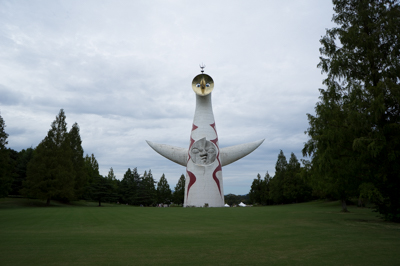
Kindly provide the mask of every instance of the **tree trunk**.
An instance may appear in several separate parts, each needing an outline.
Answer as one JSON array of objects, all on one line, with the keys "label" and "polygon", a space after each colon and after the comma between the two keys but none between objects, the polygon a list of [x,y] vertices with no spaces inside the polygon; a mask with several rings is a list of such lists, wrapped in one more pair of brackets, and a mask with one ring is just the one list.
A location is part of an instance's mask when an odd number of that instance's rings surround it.
[{"label": "tree trunk", "polygon": [[101,200],[99,200],[99,205],[97,206],[101,207]]},{"label": "tree trunk", "polygon": [[51,205],[50,204],[50,198],[47,198],[46,205],[47,206]]},{"label": "tree trunk", "polygon": [[360,194],[358,201],[358,207],[364,207],[364,205],[363,201],[361,197],[361,196]]},{"label": "tree trunk", "polygon": [[348,212],[347,207],[346,200],[341,200],[342,208],[342,212]]}]

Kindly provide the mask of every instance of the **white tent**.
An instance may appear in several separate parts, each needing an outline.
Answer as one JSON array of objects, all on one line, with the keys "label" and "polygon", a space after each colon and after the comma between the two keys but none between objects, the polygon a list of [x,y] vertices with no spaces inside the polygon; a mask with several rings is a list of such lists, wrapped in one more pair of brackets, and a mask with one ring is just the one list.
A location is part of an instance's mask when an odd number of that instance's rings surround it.
[{"label": "white tent", "polygon": [[224,207],[231,207],[227,204],[225,204]]},{"label": "white tent", "polygon": [[239,205],[241,207],[247,207],[245,206],[247,205],[242,202],[240,202]]}]

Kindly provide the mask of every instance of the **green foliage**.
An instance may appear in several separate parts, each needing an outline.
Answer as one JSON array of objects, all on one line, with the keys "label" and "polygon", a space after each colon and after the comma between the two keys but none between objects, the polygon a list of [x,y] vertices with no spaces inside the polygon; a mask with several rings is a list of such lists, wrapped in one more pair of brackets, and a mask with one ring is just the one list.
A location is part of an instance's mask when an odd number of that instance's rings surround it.
[{"label": "green foliage", "polygon": [[84,159],[84,163],[86,172],[86,177],[87,175],[89,181],[85,189],[84,198],[87,199],[93,200],[98,202],[98,206],[101,206],[102,202],[117,202],[117,186],[116,182],[115,175],[113,180],[108,177],[104,177],[99,174],[99,166],[94,154],[90,154],[92,156],[86,155]]},{"label": "green foliage", "polygon": [[153,176],[150,169],[148,173],[147,174],[146,170],[141,181],[139,185],[139,204],[145,206],[149,206],[156,205],[157,201],[157,192],[155,186],[156,182],[153,177]]},{"label": "green foliage", "polygon": [[26,184],[23,193],[28,196],[46,200],[49,205],[51,199],[55,199],[70,200],[74,199],[74,172],[72,158],[72,151],[67,130],[66,118],[63,110],[61,109],[55,120],[52,124],[48,134],[36,148],[32,158],[28,165]]},{"label": "green foliage", "polygon": [[92,155],[90,156],[87,154],[84,159],[85,167],[87,174],[89,182],[92,182],[94,178],[98,176],[99,174],[99,166],[94,154],[90,154]]},{"label": "green foliage", "polygon": [[[266,188],[269,184],[269,179],[263,180],[261,178],[260,174],[258,174],[256,179],[253,180],[249,194],[249,198],[251,203],[254,204],[258,203],[259,204],[266,205],[269,198],[270,197],[269,192]],[[269,176],[268,172],[267,175]],[[236,203],[239,204],[240,202]],[[230,205],[232,204],[227,203]]]},{"label": "green foliage", "polygon": [[108,179],[113,181],[116,180],[116,176],[115,175],[112,167],[111,167],[108,173],[107,177]]},{"label": "green foliage", "polygon": [[157,203],[161,203],[170,204],[172,197],[172,193],[170,187],[164,174],[163,174],[160,179],[157,185]]},{"label": "green foliage", "polygon": [[6,147],[8,143],[7,139],[8,135],[5,131],[5,127],[6,127],[5,123],[1,115],[0,116],[0,198],[5,197],[6,197],[11,189],[12,180],[11,173],[11,169],[9,153]]},{"label": "green foliage", "polygon": [[20,195],[20,192],[23,187],[23,183],[26,181],[28,163],[29,163],[33,156],[34,149],[32,148],[26,148],[28,149],[24,149],[17,153],[17,155],[14,169],[13,170],[13,179],[12,188],[10,194],[13,195]]},{"label": "green foliage", "polygon": [[137,171],[137,168],[134,168],[133,171],[129,168],[128,168],[121,181],[119,189],[120,201],[122,203],[126,203],[130,205],[137,205],[139,201],[138,200],[140,177]]},{"label": "green foliage", "polygon": [[111,167],[108,173],[107,177],[108,181],[109,179],[111,183],[112,184],[115,195],[117,195],[117,193],[119,186],[120,182],[116,177],[114,173],[113,168]]},{"label": "green foliage", "polygon": [[88,183],[88,177],[85,164],[84,153],[81,143],[82,143],[79,131],[79,127],[77,123],[74,123],[71,129],[68,134],[72,153],[72,159],[74,179],[74,183],[75,197],[80,198],[83,194]]},{"label": "green foliage", "polygon": [[101,206],[101,202],[105,202],[106,201],[111,202],[115,202],[116,198],[115,190],[113,184],[112,180],[109,179],[100,175],[96,175],[98,176],[95,176],[92,183],[90,187],[91,193],[91,198],[96,201],[98,202],[98,206]]},{"label": "green foliage", "polygon": [[283,189],[284,189],[285,176],[287,169],[287,161],[285,156],[282,150],[281,150],[278,156],[278,157],[275,168],[275,174],[271,181],[271,185],[270,183],[271,189],[270,196],[273,202],[276,203],[286,203],[286,199],[284,195]]},{"label": "green foliage", "polygon": [[312,157],[312,170],[311,177],[313,185],[318,190],[327,194],[333,194],[344,202],[348,198],[357,194],[362,184],[372,184],[381,197],[375,197],[378,211],[389,220],[400,221],[400,166],[398,162],[400,158],[400,41],[398,37],[400,30],[400,5],[398,0],[377,1],[353,0],[333,0],[335,13],[332,20],[339,26],[328,30],[320,41],[322,45],[320,49],[321,54],[319,66],[327,76],[323,83],[328,87],[321,91],[320,101],[315,108],[315,116],[308,114],[310,126],[307,133],[310,137],[303,150],[303,154]]},{"label": "green foliage", "polygon": [[184,202],[185,184],[185,176],[182,174],[179,179],[174,189],[173,196],[173,202],[176,204],[183,204]]},{"label": "green foliage", "polygon": [[286,201],[290,203],[297,202],[303,202],[311,199],[311,189],[303,178],[301,174],[302,171],[301,166],[296,157],[293,152],[290,157],[289,162],[287,166],[287,170],[285,174],[283,188],[283,194]]},{"label": "green foliage", "polygon": [[249,194],[250,202],[254,204],[268,205],[273,204],[290,203],[307,201],[311,199],[311,188],[308,184],[308,181],[304,173],[305,169],[302,168],[293,152],[288,164],[286,158],[282,150],[281,150],[278,157],[275,169],[276,170],[275,175],[272,179],[268,172],[262,180],[260,174],[257,175],[257,179],[254,179]]}]

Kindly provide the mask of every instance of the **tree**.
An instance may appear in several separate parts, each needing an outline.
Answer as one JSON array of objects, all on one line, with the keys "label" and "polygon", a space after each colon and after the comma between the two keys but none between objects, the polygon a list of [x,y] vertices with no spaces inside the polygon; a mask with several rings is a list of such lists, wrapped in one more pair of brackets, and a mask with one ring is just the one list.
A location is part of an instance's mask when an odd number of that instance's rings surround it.
[{"label": "tree", "polygon": [[89,183],[90,182],[92,182],[94,177],[98,176],[99,174],[99,165],[93,153],[92,153],[90,157],[87,153],[84,159],[85,167],[87,174]]},{"label": "tree", "polygon": [[107,178],[112,184],[115,195],[117,195],[117,191],[119,186],[119,180],[117,180],[112,167],[111,167],[108,173]]},{"label": "tree", "polygon": [[74,182],[75,196],[80,197],[82,196],[86,188],[88,181],[87,173],[85,170],[85,165],[84,152],[81,143],[82,143],[79,131],[79,127],[77,123],[74,123],[69,133],[69,139],[71,148],[72,160],[74,172]]},{"label": "tree", "polygon": [[139,186],[139,204],[146,206],[148,206],[155,205],[157,200],[157,192],[155,186],[156,182],[153,177],[153,176],[150,169],[148,173],[145,170],[145,172]]},{"label": "tree", "polygon": [[301,188],[301,182],[299,174],[300,170],[300,164],[297,159],[297,158],[293,152],[292,151],[287,168],[287,172],[285,176],[284,184],[283,189],[283,194],[285,198],[286,198],[288,202],[298,202],[301,194],[302,193]]},{"label": "tree", "polygon": [[5,127],[6,127],[5,123],[1,115],[0,116],[0,198],[2,197],[6,197],[11,189],[12,179],[11,174],[9,154],[7,149],[6,146],[8,143],[7,139],[8,135],[5,131]]},{"label": "tree", "polygon": [[272,201],[277,204],[284,203],[286,203],[286,199],[283,192],[285,177],[287,170],[287,161],[285,156],[282,150],[281,150],[278,156],[278,157],[275,168],[275,174],[271,181],[271,188],[270,193]]},{"label": "tree", "polygon": [[176,204],[183,204],[184,202],[185,184],[185,176],[182,174],[179,179],[174,189],[173,196],[173,202]]},{"label": "tree", "polygon": [[34,149],[32,148],[26,148],[28,149],[24,149],[17,153],[17,156],[15,166],[13,172],[13,179],[12,188],[10,193],[13,195],[20,195],[20,192],[26,179],[27,171],[28,164],[32,158]]},{"label": "tree", "polygon": [[328,30],[320,41],[322,45],[320,49],[321,56],[319,66],[327,76],[324,82],[326,89],[320,89],[321,96],[315,110],[315,116],[308,114],[310,126],[306,132],[310,137],[303,150],[303,154],[311,156],[313,182],[319,189],[328,193],[334,193],[342,200],[342,209],[346,210],[345,199],[356,194],[359,188],[369,188],[374,193],[378,211],[388,220],[400,221],[400,167],[398,163],[400,155],[400,41],[398,37],[400,30],[400,6],[398,0],[377,0],[373,1],[359,0],[334,0],[335,13],[332,20],[339,26]]},{"label": "tree", "polygon": [[163,173],[157,185],[157,203],[163,203],[170,204],[172,197],[172,195],[170,187],[164,174]]},{"label": "tree", "polygon": [[100,175],[96,175],[98,176],[95,176],[93,181],[91,185],[91,193],[92,199],[97,201],[98,202],[98,206],[101,207],[101,202],[110,201],[114,200],[115,199],[115,195],[113,187],[112,181],[107,178]]},{"label": "tree", "polygon": [[87,154],[84,159],[85,176],[87,177],[87,183],[84,190],[84,198],[97,201],[100,207],[102,202],[115,200],[116,197],[112,182],[111,180],[100,175],[99,170],[99,165],[96,158],[95,158],[94,154],[89,155]]},{"label": "tree", "polygon": [[263,191],[262,192],[263,185],[263,181],[261,178],[260,174],[257,174],[257,179],[255,179],[253,180],[249,194],[250,202],[253,204],[257,204],[255,203],[261,204],[261,200]]},{"label": "tree", "polygon": [[270,205],[272,204],[271,195],[271,182],[272,178],[267,171],[266,175],[264,176],[264,180],[262,181],[262,185],[261,192],[262,190],[261,199],[261,204],[266,205]]},{"label": "tree", "polygon": [[112,180],[116,180],[116,176],[115,175],[112,167],[111,167],[108,173],[107,177],[108,179],[114,181]]},{"label": "tree", "polygon": [[74,174],[72,158],[72,152],[67,131],[66,117],[62,108],[50,128],[47,135],[35,149],[33,156],[28,165],[27,177],[23,193],[26,195],[39,198],[47,201],[48,206],[51,199],[70,200],[74,198]]},{"label": "tree", "polygon": [[124,203],[131,204],[129,205],[134,205],[138,204],[139,185],[140,181],[140,177],[137,171],[137,168],[134,168],[133,171],[129,168],[128,169],[124,175],[123,179],[121,181],[119,189],[119,193],[121,198],[121,202]]}]

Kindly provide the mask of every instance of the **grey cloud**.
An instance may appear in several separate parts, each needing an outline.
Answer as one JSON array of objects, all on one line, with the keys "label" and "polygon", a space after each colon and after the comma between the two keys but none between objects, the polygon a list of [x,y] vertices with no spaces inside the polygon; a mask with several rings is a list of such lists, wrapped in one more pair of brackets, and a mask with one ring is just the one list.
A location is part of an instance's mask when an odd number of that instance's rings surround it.
[{"label": "grey cloud", "polygon": [[207,66],[205,70],[214,78],[213,106],[221,147],[267,138],[258,150],[224,170],[225,193],[248,193],[252,180],[258,172],[263,176],[267,170],[272,174],[278,153],[281,148],[288,158],[293,151],[301,159],[301,149],[307,138],[303,133],[308,125],[305,113],[312,113],[323,77],[316,67],[319,55],[319,39],[331,25],[332,4],[317,0],[303,1],[292,0],[278,4],[271,1],[205,1],[199,2],[177,1],[121,1],[112,2],[86,1],[56,1],[46,2],[36,1],[0,2],[0,66],[2,70],[0,91],[1,111],[10,132],[9,147],[19,149],[35,146],[43,139],[60,109],[64,107],[69,127],[76,121],[80,126],[85,153],[94,153],[100,164],[100,171],[104,176],[112,166],[119,179],[128,168],[137,167],[141,173],[151,168],[156,179],[165,173],[172,188],[185,169],[166,160],[146,145],[145,139],[187,148],[194,111],[195,97],[191,89],[191,81],[200,70],[197,64],[204,62]]}]

